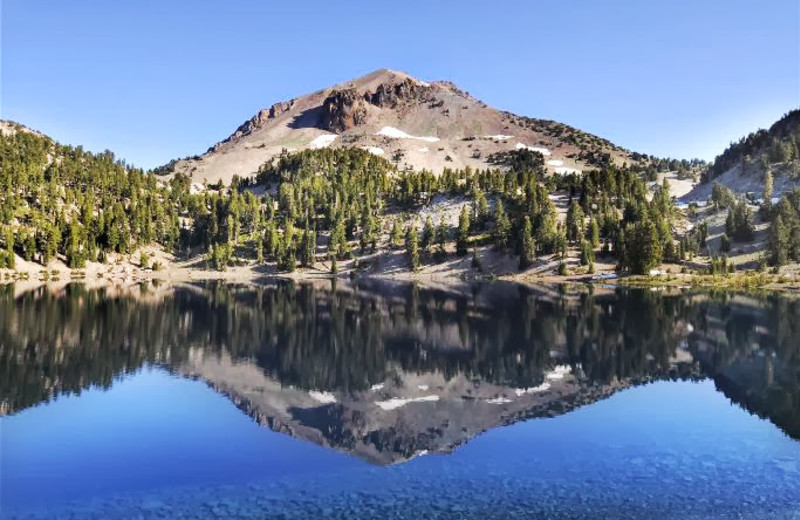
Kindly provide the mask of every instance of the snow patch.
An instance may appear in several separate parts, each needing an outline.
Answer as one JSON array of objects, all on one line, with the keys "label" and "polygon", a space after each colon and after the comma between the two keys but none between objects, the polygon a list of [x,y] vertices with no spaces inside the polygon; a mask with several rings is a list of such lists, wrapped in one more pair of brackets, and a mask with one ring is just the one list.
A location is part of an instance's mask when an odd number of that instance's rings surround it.
[{"label": "snow patch", "polygon": [[422,147],[417,149],[418,152],[426,153],[430,151],[429,150],[427,147]]},{"label": "snow patch", "polygon": [[321,403],[326,404],[330,404],[338,402],[335,396],[329,392],[309,391],[309,395],[315,400]]},{"label": "snow patch", "polygon": [[417,398],[393,398],[386,401],[380,401],[376,402],[377,406],[384,410],[393,410],[414,402],[434,402],[439,400],[439,395],[430,395]]},{"label": "snow patch", "polygon": [[556,167],[555,169],[555,173],[561,175],[578,174],[582,174],[581,170],[573,168],[567,167]]},{"label": "snow patch", "polygon": [[551,372],[546,373],[546,379],[551,380],[559,380],[563,379],[565,375],[571,373],[571,367],[567,365],[557,365]]},{"label": "snow patch", "polygon": [[368,146],[363,148],[365,149],[365,150],[374,155],[375,155],[379,156],[384,154],[385,153],[383,149],[379,147]]},{"label": "snow patch", "polygon": [[437,137],[429,137],[413,136],[403,131],[393,127],[385,126],[375,134],[395,139],[415,139],[433,143],[441,140]]},{"label": "snow patch", "polygon": [[420,384],[422,385],[418,385],[417,387],[419,390],[426,391],[429,389],[429,386],[424,384]]},{"label": "snow patch", "polygon": [[561,160],[548,160],[547,163],[547,165],[552,166],[563,166],[564,162]]},{"label": "snow patch", "polygon": [[484,139],[497,140],[507,140],[512,138],[515,136],[509,135],[504,135],[500,134],[498,135],[488,135],[484,136],[483,135]]},{"label": "snow patch", "polygon": [[313,139],[309,145],[310,149],[319,149],[327,147],[334,142],[338,135],[332,134],[323,134]]},{"label": "snow patch", "polygon": [[486,402],[490,404],[503,404],[510,403],[513,401],[512,400],[503,396],[500,396],[500,397],[489,399]]},{"label": "snow patch", "polygon": [[546,148],[529,146],[519,142],[515,144],[515,148],[519,150],[522,149],[526,149],[531,151],[540,153],[544,156],[550,156],[551,152]]},{"label": "snow patch", "polygon": [[380,383],[378,384],[372,385],[370,389],[372,391],[378,391],[383,389],[385,385],[383,384],[385,383]]},{"label": "snow patch", "polygon": [[522,389],[520,388],[515,390],[515,392],[518,397],[522,396],[526,394],[530,394],[542,392],[549,390],[551,387],[550,383],[545,382],[535,387],[531,387]]}]

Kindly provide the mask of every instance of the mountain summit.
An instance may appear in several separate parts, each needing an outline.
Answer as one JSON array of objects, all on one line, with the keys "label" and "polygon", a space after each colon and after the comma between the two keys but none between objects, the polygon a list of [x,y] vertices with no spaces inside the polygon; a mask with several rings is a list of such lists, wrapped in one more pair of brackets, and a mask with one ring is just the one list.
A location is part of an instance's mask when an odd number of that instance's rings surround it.
[{"label": "mountain summit", "polygon": [[264,108],[234,131],[229,137],[213,146],[201,156],[176,161],[169,166],[168,171],[189,174],[194,181],[229,182],[233,175],[247,176],[256,172],[261,165],[283,152],[328,147],[359,147],[391,160],[400,168],[427,169],[437,173],[446,168],[486,168],[495,153],[525,148],[543,153],[550,171],[564,173],[582,169],[607,158],[620,163],[631,159],[630,154],[606,140],[553,121],[522,117],[490,107],[447,81],[425,82],[402,72],[382,69],[341,84]]}]

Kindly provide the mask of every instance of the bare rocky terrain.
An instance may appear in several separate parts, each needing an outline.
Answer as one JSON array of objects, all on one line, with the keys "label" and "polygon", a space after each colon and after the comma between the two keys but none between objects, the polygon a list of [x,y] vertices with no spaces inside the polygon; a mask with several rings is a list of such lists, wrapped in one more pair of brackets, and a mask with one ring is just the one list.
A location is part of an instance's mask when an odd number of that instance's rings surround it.
[{"label": "bare rocky terrain", "polygon": [[605,153],[619,164],[632,161],[631,154],[606,140],[557,122],[522,117],[490,107],[448,81],[425,82],[400,72],[383,69],[344,83],[264,108],[234,131],[227,139],[214,145],[202,155],[175,161],[162,168],[161,172],[189,174],[195,184],[223,182],[228,183],[235,174],[242,177],[253,175],[261,165],[284,152],[327,147],[359,147],[391,160],[400,168],[426,169],[438,174],[445,168],[485,168],[490,165],[492,154],[523,148],[539,151],[544,155],[549,171],[562,173],[585,168]]}]

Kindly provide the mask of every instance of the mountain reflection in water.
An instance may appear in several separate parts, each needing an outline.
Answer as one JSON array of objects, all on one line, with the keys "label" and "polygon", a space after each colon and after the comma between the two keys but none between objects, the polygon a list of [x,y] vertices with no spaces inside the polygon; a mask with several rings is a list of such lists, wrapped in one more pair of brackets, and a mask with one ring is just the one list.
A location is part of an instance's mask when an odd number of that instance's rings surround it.
[{"label": "mountain reflection in water", "polygon": [[203,380],[264,426],[381,464],[399,463],[423,452],[447,452],[485,430],[527,418],[555,416],[604,398],[621,389],[657,380],[712,378],[718,390],[750,412],[770,420],[792,438],[800,439],[800,302],[788,297],[687,292],[672,294],[639,290],[532,288],[500,283],[467,285],[455,291],[371,281],[309,283],[277,282],[255,286],[214,285],[170,287],[143,286],[141,291],[118,293],[71,284],[56,293],[45,287],[17,294],[13,285],[0,287],[0,413],[9,415],[64,394],[78,393],[89,387],[110,387],[119,377],[148,365],[162,366],[173,373]]}]

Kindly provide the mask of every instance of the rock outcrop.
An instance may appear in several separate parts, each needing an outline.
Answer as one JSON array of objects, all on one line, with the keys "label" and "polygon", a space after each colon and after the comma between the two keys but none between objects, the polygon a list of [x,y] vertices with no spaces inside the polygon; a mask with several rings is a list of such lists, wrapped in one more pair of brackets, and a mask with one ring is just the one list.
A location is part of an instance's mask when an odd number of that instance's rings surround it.
[{"label": "rock outcrop", "polygon": [[367,119],[367,109],[363,98],[355,88],[340,90],[335,90],[323,101],[322,108],[321,127],[326,130],[339,133],[365,123]]}]

